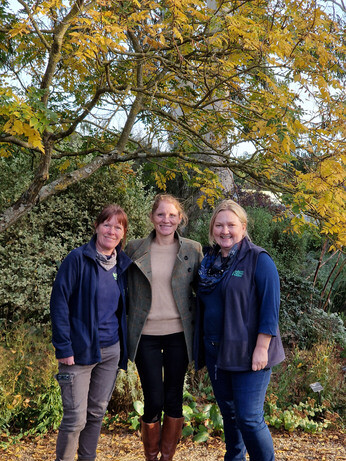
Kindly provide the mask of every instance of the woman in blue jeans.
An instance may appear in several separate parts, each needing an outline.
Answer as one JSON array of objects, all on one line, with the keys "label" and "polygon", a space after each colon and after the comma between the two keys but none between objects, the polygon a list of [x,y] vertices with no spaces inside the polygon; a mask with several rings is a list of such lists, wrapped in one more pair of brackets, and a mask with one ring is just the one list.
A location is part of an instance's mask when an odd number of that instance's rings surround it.
[{"label": "woman in blue jeans", "polygon": [[95,222],[95,234],[88,243],[70,252],[61,264],[54,283],[51,298],[52,340],[58,361],[59,371],[56,377],[61,389],[63,408],[63,416],[58,435],[56,449],[56,461],[73,461],[78,450],[78,461],[91,461],[96,459],[96,449],[104,415],[115,385],[118,367],[126,369],[127,363],[126,322],[126,271],[132,260],[121,250],[121,243],[126,239],[127,217],[124,211],[117,205],[109,205],[101,211]]},{"label": "woman in blue jeans", "polygon": [[206,363],[216,399],[223,417],[226,448],[225,461],[245,461],[247,451],[251,461],[274,461],[274,452],[272,438],[264,419],[263,408],[266,391],[270,379],[271,367],[281,362],[285,358],[278,327],[280,293],[279,278],[274,262],[265,250],[255,245],[251,242],[247,233],[247,218],[245,210],[232,200],[223,200],[215,210],[212,216],[209,229],[209,240],[212,246],[207,250],[199,271],[198,303],[194,352],[196,367],[200,368]]}]

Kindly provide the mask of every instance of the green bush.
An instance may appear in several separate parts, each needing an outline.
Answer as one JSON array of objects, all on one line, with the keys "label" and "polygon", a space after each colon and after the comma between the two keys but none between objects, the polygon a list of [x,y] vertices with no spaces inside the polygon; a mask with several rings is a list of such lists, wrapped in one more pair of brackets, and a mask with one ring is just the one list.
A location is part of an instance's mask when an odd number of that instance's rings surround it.
[{"label": "green bush", "polygon": [[6,157],[0,156],[0,182],[1,186],[0,191],[0,210],[7,208],[12,203],[16,201],[20,196],[23,190],[29,187],[34,175],[34,170],[33,166],[34,162],[32,157],[21,153],[19,148],[13,146],[9,148],[10,156]]},{"label": "green bush", "polygon": [[129,217],[128,239],[142,236],[147,234],[150,226],[148,217],[153,194],[150,190],[146,191],[141,179],[140,171],[134,176],[128,175],[125,182],[122,176],[122,170],[111,168],[98,172],[89,180],[76,184],[67,191],[39,205],[35,209],[7,231],[0,235],[0,270],[2,274],[0,282],[0,323],[6,324],[20,320],[34,321],[43,324],[49,323],[49,302],[52,285],[60,263],[71,250],[87,242],[93,234],[93,221],[104,205],[115,202],[123,206]]},{"label": "green bush", "polygon": [[279,273],[284,273],[289,272],[300,273],[305,262],[308,239],[307,235],[300,236],[290,231],[289,220],[276,221],[274,216],[270,212],[263,208],[255,208],[247,207],[246,210],[248,214],[248,231],[253,243],[266,249],[273,259],[278,269]]},{"label": "green bush", "polygon": [[204,246],[209,246],[208,236],[209,230],[209,225],[211,217],[211,213],[205,212],[196,219],[193,223],[191,221],[189,224],[189,229],[188,238],[195,240],[199,242]]},{"label": "green bush", "polygon": [[267,402],[267,409],[268,413],[265,416],[265,420],[267,424],[276,428],[277,429],[286,429],[289,433],[299,429],[309,433],[322,432],[322,430],[331,427],[335,418],[333,414],[329,412],[325,406],[317,404],[315,400],[308,398],[307,403],[300,402],[297,406],[297,404],[290,405],[285,411],[278,408],[276,404],[276,395],[271,394]]},{"label": "green bush", "polygon": [[54,351],[44,331],[29,325],[18,324],[10,330],[2,331],[0,350],[2,359],[0,363],[0,427],[2,434],[1,443],[6,444],[11,436],[17,438],[28,434],[43,433],[49,430],[57,428],[61,419],[62,411],[59,387],[53,376],[57,371],[57,362],[54,357]]},{"label": "green bush", "polygon": [[[267,395],[275,394],[275,405],[282,410],[288,409],[291,405],[299,405],[301,402],[306,403],[309,398],[317,400],[322,399],[319,403],[324,405],[325,408],[333,412],[338,412],[342,418],[342,412],[345,407],[346,401],[346,392],[344,386],[344,373],[342,369],[342,361],[340,357],[341,350],[339,346],[330,342],[326,341],[319,344],[315,344],[314,348],[310,350],[302,350],[297,347],[287,352],[286,360],[278,366],[274,368],[271,381],[269,385]],[[318,381],[323,387],[320,396],[309,386]],[[266,412],[270,413],[267,406]]]},{"label": "green bush", "polygon": [[311,282],[303,279],[304,278],[286,273],[280,277],[281,283],[280,331],[284,342],[286,346],[292,347],[296,345],[303,349],[312,347],[317,343],[327,340],[338,343],[343,349],[346,345],[346,329],[340,316],[335,313],[330,314],[318,308],[320,296],[318,292]]}]

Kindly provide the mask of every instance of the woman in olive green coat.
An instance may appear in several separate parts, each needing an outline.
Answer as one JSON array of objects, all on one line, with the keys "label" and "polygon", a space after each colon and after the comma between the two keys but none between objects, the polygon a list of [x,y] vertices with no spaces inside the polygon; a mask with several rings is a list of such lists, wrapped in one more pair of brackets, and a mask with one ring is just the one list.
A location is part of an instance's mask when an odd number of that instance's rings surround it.
[{"label": "woman in olive green coat", "polygon": [[[125,251],[133,261],[128,273],[129,301],[128,324],[128,351],[130,360],[135,361],[141,381],[144,397],[144,413],[141,419],[142,440],[147,461],[156,461],[161,448],[161,460],[170,461],[173,457],[177,443],[180,437],[183,423],[182,409],[183,385],[188,363],[192,360],[192,347],[194,312],[194,302],[193,285],[196,280],[198,268],[203,256],[201,245],[197,242],[180,237],[177,231],[178,226],[186,216],[178,200],[171,195],[161,194],[156,197],[150,215],[154,228],[150,235],[144,239],[130,241]],[[163,426],[161,431],[161,413],[164,412]]]}]

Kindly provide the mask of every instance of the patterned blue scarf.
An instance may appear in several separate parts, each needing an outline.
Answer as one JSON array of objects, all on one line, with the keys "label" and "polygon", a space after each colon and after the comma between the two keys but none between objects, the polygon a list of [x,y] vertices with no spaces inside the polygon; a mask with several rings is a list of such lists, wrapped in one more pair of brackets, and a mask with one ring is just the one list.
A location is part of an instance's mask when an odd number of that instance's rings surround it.
[{"label": "patterned blue scarf", "polygon": [[227,273],[233,264],[236,255],[238,250],[238,244],[235,244],[230,251],[227,257],[223,258],[221,254],[220,247],[216,245],[210,249],[203,259],[200,268],[198,272],[199,276],[199,288],[200,292],[205,293],[210,293],[215,287],[223,278]]}]

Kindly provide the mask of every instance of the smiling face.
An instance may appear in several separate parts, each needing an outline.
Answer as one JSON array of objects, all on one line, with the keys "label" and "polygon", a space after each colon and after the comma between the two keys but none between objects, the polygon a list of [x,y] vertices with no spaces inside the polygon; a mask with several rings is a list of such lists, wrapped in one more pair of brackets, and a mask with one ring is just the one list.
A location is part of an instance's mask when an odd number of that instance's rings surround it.
[{"label": "smiling face", "polygon": [[113,215],[108,219],[99,224],[96,228],[97,239],[96,242],[96,247],[98,251],[106,255],[111,255],[116,247],[120,242],[124,236],[124,227],[119,221],[117,216]]},{"label": "smiling face", "polygon": [[221,210],[216,216],[213,227],[213,237],[215,241],[220,247],[222,256],[226,257],[232,247],[243,239],[246,233],[246,224],[241,222],[238,216],[233,212],[229,210]]},{"label": "smiling face", "polygon": [[151,220],[154,225],[157,237],[170,238],[174,239],[174,234],[177,229],[179,224],[181,220],[181,216],[178,210],[173,203],[168,201],[162,200],[159,204],[155,211],[151,215]]}]

